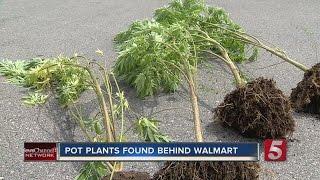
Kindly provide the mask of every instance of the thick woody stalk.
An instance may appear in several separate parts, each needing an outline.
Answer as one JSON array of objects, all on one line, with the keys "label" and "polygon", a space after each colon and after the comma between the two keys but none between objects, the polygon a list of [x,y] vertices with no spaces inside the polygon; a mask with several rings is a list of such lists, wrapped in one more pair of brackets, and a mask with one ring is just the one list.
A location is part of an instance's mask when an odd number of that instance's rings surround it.
[{"label": "thick woody stalk", "polygon": [[190,68],[190,67],[189,63],[184,60],[189,58],[184,56],[183,56],[175,45],[172,46],[168,44],[164,43],[164,45],[165,45],[178,53],[183,60],[183,64],[184,68],[181,69],[181,68],[174,64],[172,64],[169,62],[167,63],[178,69],[183,75],[186,79],[188,83],[189,87],[189,93],[192,105],[193,115],[194,126],[195,132],[196,141],[198,142],[202,142],[204,141],[202,133],[202,129],[200,115],[200,110],[198,102],[198,99],[196,91],[196,86],[194,80],[194,74]]},{"label": "thick woody stalk", "polygon": [[196,88],[194,83],[194,79],[190,72],[189,74],[188,72],[188,76],[189,92],[192,105],[193,114],[194,124],[196,140],[198,142],[203,142],[202,127],[201,128],[200,111],[198,101],[197,93],[196,92]]},{"label": "thick woody stalk", "polygon": [[225,49],[222,53],[222,57],[226,60],[225,62],[227,66],[228,66],[232,73],[235,79],[236,83],[238,87],[244,86],[246,83],[241,77],[239,70],[237,67],[229,57],[229,56]]}]

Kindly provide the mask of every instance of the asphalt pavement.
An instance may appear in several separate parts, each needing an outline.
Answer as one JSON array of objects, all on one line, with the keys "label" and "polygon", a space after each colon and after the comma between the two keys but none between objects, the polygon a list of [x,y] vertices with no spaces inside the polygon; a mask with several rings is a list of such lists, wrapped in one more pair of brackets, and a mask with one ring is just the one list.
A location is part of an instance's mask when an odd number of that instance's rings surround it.
[{"label": "asphalt pavement", "polygon": [[[60,54],[71,55],[76,52],[92,58],[97,58],[94,51],[99,48],[105,52],[109,68],[116,58],[111,39],[120,31],[125,30],[128,25],[137,19],[151,18],[154,9],[165,5],[169,1],[155,0],[111,0],[107,1],[99,0],[82,1],[76,0],[57,0],[53,1],[45,0],[0,0],[0,59],[27,59],[38,56],[56,56]],[[71,179],[76,176],[82,163],[69,163],[65,162],[51,163],[36,162],[32,163],[23,162],[23,143],[29,141],[83,141],[84,139],[76,125],[53,99],[44,108],[31,108],[23,106],[20,99],[26,94],[25,89],[6,83],[4,78],[0,78],[0,176],[7,180],[24,179]],[[234,20],[242,25],[249,32],[286,50],[289,55],[310,67],[319,61],[320,21],[320,2],[316,0],[226,0],[208,1],[208,4],[220,6],[226,9]],[[263,153],[261,157],[261,164],[263,168],[262,179],[320,179],[320,122],[316,116],[294,113],[294,118],[297,123],[297,128],[288,146],[287,162],[272,163],[263,161]],[[213,116],[212,109],[222,101],[224,96],[233,89],[232,78],[223,65],[215,63],[201,67],[199,74],[199,95],[204,132],[206,141],[255,141],[251,139],[244,139],[235,132],[228,130],[213,122]],[[193,141],[193,126],[191,113],[185,110],[190,104],[186,90],[186,86],[182,86],[175,94],[160,94],[142,101],[136,98],[134,90],[124,87],[131,106],[141,113],[148,114],[170,107],[181,108],[157,114],[157,118],[161,120],[160,129],[176,141]],[[283,63],[277,58],[261,50],[259,61],[241,66],[251,78],[262,76],[276,80],[279,87],[289,96],[291,89],[303,78],[303,72],[290,65]],[[159,163],[145,162],[138,163],[126,163],[125,170],[145,170],[152,174],[160,165]],[[80,102],[93,111],[96,107],[93,94],[85,93]],[[134,132],[129,132],[133,141],[139,139]],[[129,119],[129,125],[133,123],[135,119]]]}]

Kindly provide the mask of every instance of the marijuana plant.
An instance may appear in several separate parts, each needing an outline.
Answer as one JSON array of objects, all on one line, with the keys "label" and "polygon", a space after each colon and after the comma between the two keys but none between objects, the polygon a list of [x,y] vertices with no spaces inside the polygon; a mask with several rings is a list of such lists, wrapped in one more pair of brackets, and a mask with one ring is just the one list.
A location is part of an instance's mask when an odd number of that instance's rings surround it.
[{"label": "marijuana plant", "polygon": [[[49,93],[57,97],[60,103],[63,107],[67,107],[71,114],[79,125],[87,140],[91,142],[122,142],[126,140],[125,135],[125,113],[129,108],[129,104],[125,97],[124,92],[120,90],[116,79],[112,71],[108,71],[104,66],[95,61],[93,61],[81,56],[76,55],[70,58],[61,56],[54,58],[50,58],[42,59],[38,58],[30,61],[2,61],[0,68],[1,74],[7,77],[10,82],[15,83],[28,88],[30,92],[28,96],[23,98],[25,104],[32,105],[42,104],[47,101]],[[122,170],[122,162],[87,162],[83,167],[80,173],[76,178],[80,180],[85,179],[100,179],[109,174],[111,180],[114,173]],[[157,125],[156,120],[141,117],[138,121],[137,126],[141,128],[140,135],[144,137],[144,140],[160,142],[161,141],[169,141],[168,137],[159,132]],[[92,90],[98,99],[99,111],[93,116],[88,116],[84,115],[81,107],[76,103],[81,94],[85,90]],[[98,67],[99,77],[92,71],[93,66]],[[103,55],[103,51],[98,51],[99,55]],[[100,82],[103,82],[102,88]],[[145,132],[148,135],[144,136]]]},{"label": "marijuana plant", "polygon": [[158,9],[155,13],[154,19],[150,20],[136,21],[125,31],[118,34],[115,38],[115,45],[118,52],[118,59],[115,68],[115,73],[137,89],[137,93],[141,97],[149,96],[161,90],[167,92],[176,90],[181,82],[182,73],[179,69],[181,64],[183,64],[179,53],[189,58],[183,60],[194,70],[198,64],[204,59],[203,52],[210,49],[217,54],[220,50],[213,46],[209,43],[193,35],[195,31],[191,32],[192,29],[198,29],[205,32],[216,41],[224,47],[232,60],[237,62],[241,62],[250,59],[254,59],[257,55],[255,48],[251,55],[250,51],[246,51],[247,43],[233,38],[227,35],[228,31],[218,28],[209,27],[207,24],[218,24],[223,27],[226,26],[236,31],[244,32],[242,28],[231,20],[228,15],[223,9],[207,6],[202,1],[190,0],[181,1],[175,0],[169,6]]},{"label": "marijuana plant", "polygon": [[[7,77],[8,81],[12,83],[20,85],[28,88],[33,92],[37,92],[36,94],[34,93],[29,94],[29,96],[25,97],[26,101],[25,102],[31,105],[42,104],[44,103],[51,91],[59,101],[62,106],[66,106],[72,103],[78,99],[80,94],[84,91],[90,87],[87,81],[88,73],[81,68],[79,64],[75,58],[69,58],[62,56],[55,58],[48,58],[44,59],[36,58],[29,61],[25,61],[27,60],[13,62],[7,60],[0,63],[0,74]],[[38,94],[41,93],[42,95]]]},{"label": "marijuana plant", "polygon": [[247,33],[236,30],[231,27],[227,26],[222,26],[218,24],[206,23],[208,27],[212,27],[222,29],[227,35],[236,40],[244,42],[249,44],[253,47],[259,48],[263,49],[272,54],[291,64],[304,72],[304,76],[303,80],[298,83],[297,87],[293,89],[290,98],[292,106],[295,110],[318,114],[320,113],[320,106],[319,108],[320,100],[320,77],[319,75],[320,67],[319,63],[315,64],[311,69],[307,68],[304,64],[300,63],[288,56],[286,52],[275,46],[270,43],[264,41],[259,39],[258,38]]},{"label": "marijuana plant", "polygon": [[[224,30],[217,28],[208,27],[207,24],[217,24],[222,26],[226,26],[233,30],[237,31],[244,32],[243,28],[239,25],[234,22],[229,16],[226,11],[221,8],[206,5],[203,0],[174,0],[168,5],[170,6],[160,8],[155,11],[154,19],[158,22],[166,26],[169,26],[175,24],[179,24],[183,26],[187,29],[197,27],[206,32],[223,46],[227,50],[229,55],[233,61],[238,62],[244,61],[248,59],[246,49],[247,43],[242,41],[233,39],[226,35]],[[256,48],[253,53],[251,58],[256,58]],[[218,52],[219,50],[212,47],[212,51]],[[204,41],[200,46],[206,46]],[[203,48],[207,50],[207,47]]]},{"label": "marijuana plant", "polygon": [[[188,84],[190,92],[190,97],[192,104],[196,133],[196,137],[198,141],[203,141],[201,127],[199,108],[197,98],[195,78],[198,64],[202,62],[205,58],[207,51],[220,56],[224,53],[231,57],[229,60],[239,62],[249,59],[253,59],[258,55],[255,49],[251,55],[245,49],[247,43],[230,37],[224,34],[227,32],[218,28],[208,28],[204,23],[217,23],[221,25],[230,27],[237,31],[243,31],[241,27],[233,22],[224,10],[218,8],[206,6],[203,1],[187,0],[181,1],[175,0],[166,7],[156,10],[154,19],[150,20],[136,21],[128,28],[128,30],[118,34],[115,39],[115,43],[118,54],[118,58],[114,68],[116,75],[125,80],[131,85],[135,87],[139,96],[143,97],[152,95],[159,91],[169,92],[174,91],[179,87],[182,78],[185,78]],[[236,80],[242,81],[239,75]],[[231,66],[235,67],[233,63],[228,63]],[[222,46],[224,51],[220,50]],[[208,37],[214,37],[209,39]]]}]

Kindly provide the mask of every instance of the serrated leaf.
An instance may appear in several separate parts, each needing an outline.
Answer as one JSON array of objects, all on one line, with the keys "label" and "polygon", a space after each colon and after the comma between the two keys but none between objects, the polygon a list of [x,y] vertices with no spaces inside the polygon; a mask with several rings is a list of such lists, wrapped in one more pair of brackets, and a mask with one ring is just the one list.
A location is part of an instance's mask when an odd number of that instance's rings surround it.
[{"label": "serrated leaf", "polygon": [[48,95],[46,95],[39,93],[35,92],[33,93],[29,93],[29,95],[22,98],[24,103],[27,105],[33,106],[38,105],[44,104],[46,101],[48,97]]}]

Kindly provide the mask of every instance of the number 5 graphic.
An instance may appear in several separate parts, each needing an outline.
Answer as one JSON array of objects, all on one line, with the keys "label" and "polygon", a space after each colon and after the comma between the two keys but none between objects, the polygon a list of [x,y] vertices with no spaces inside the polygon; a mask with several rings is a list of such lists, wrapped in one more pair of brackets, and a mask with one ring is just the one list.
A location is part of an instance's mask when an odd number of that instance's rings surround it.
[{"label": "number 5 graphic", "polygon": [[270,139],[266,139],[264,142],[264,150],[265,160],[268,161],[285,161],[286,159],[286,151],[287,153],[286,140],[284,139],[276,140]]}]

